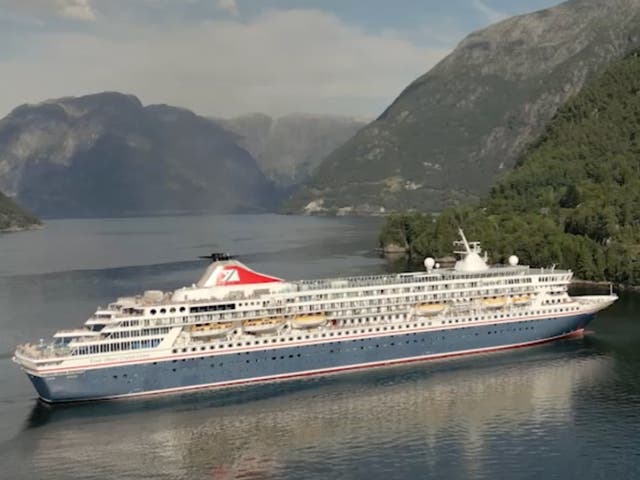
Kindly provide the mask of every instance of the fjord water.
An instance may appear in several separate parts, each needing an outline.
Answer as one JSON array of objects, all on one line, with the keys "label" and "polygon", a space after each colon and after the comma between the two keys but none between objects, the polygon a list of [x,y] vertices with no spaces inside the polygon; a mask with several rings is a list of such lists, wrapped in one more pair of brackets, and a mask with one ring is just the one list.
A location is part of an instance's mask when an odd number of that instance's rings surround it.
[{"label": "fjord water", "polygon": [[640,445],[636,438],[640,430],[640,294],[625,294],[613,307],[599,315],[584,337],[525,349],[328,377],[221,391],[55,408],[39,403],[29,382],[10,359],[15,344],[49,336],[55,329],[79,326],[95,307],[122,295],[148,289],[170,289],[194,282],[205,265],[194,257],[216,251],[230,251],[258,270],[290,279],[383,272],[392,267],[372,253],[380,223],[377,219],[330,219],[265,215],[49,221],[45,230],[0,236],[0,478],[15,479],[119,478],[249,479],[404,478],[640,478]]}]

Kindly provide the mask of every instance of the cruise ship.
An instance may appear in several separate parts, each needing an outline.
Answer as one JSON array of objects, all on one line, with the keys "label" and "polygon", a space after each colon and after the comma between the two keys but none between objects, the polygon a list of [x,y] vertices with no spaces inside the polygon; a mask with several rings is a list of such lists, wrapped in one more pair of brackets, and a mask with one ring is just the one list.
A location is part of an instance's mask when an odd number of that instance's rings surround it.
[{"label": "cruise ship", "polygon": [[617,295],[570,296],[567,291],[573,272],[554,268],[536,268],[520,265],[517,257],[511,255],[507,265],[488,265],[478,242],[469,242],[460,230],[459,259],[452,268],[441,268],[432,257],[424,260],[424,271],[405,273],[296,281],[289,281],[257,272],[227,254],[211,254],[208,267],[197,283],[169,292],[150,290],[136,296],[123,297],[103,308],[98,308],[82,328],[58,331],[50,341],[18,346],[12,359],[24,370],[42,400],[53,403],[126,398],[298,378],[533,345],[581,334],[594,315],[614,302]]}]

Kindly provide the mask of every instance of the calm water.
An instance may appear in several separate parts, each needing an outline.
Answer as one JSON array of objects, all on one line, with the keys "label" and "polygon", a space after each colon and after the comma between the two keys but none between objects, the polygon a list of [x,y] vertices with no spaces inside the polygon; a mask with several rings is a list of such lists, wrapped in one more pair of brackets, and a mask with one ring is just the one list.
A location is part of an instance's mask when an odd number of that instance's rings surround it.
[{"label": "calm water", "polygon": [[96,306],[124,294],[150,288],[169,289],[194,282],[204,265],[194,257],[214,251],[232,251],[258,270],[292,279],[385,271],[390,266],[372,254],[379,221],[374,219],[322,219],[273,215],[51,221],[43,231],[0,236],[0,478],[17,479],[117,478],[252,479],[531,478],[640,478],[640,295],[624,295],[616,305],[600,315],[584,338],[527,349],[324,378],[214,392],[160,398],[54,408],[40,404],[25,376],[9,361],[14,344],[50,335],[55,329],[80,325]]}]

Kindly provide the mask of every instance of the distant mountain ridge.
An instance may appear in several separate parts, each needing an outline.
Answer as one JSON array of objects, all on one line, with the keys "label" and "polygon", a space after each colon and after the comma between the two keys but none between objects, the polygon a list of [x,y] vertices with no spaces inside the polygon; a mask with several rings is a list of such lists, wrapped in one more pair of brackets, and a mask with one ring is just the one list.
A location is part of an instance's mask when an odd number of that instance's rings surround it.
[{"label": "distant mountain ridge", "polygon": [[30,210],[42,216],[111,216],[155,213],[268,211],[274,208],[278,200],[278,194],[271,181],[266,178],[250,154],[236,144],[234,136],[216,124],[185,109],[162,105],[143,106],[135,96],[112,92],[105,92],[81,97],[50,100],[36,105],[21,105],[0,121],[0,188]]},{"label": "distant mountain ridge", "polygon": [[229,119],[215,119],[216,122],[238,135],[238,143],[253,155],[266,175],[282,187],[290,187],[307,180],[324,158],[336,148],[350,138],[367,123],[363,120],[349,117],[333,115],[320,115],[296,113],[276,118],[260,113],[255,113]]},{"label": "distant mountain ridge", "polygon": [[329,155],[320,165],[304,189],[290,201],[290,210],[323,213],[342,211],[356,213],[376,213],[407,209],[437,211],[448,205],[474,200],[486,192],[498,176],[512,168],[526,146],[540,134],[559,106],[581,89],[585,81],[640,45],[640,0],[573,0],[549,9],[508,19],[467,36],[450,55],[406,88],[382,115]]}]

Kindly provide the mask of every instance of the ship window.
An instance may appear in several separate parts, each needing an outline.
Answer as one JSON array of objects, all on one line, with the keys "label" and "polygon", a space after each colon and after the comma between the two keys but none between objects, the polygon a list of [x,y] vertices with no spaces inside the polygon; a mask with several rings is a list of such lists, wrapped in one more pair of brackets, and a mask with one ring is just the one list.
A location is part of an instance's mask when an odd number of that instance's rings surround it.
[{"label": "ship window", "polygon": [[151,315],[155,315],[156,314],[156,310],[155,309],[151,309],[150,311]]},{"label": "ship window", "polygon": [[180,307],[179,310],[180,312],[184,312],[185,311],[185,307]]}]

